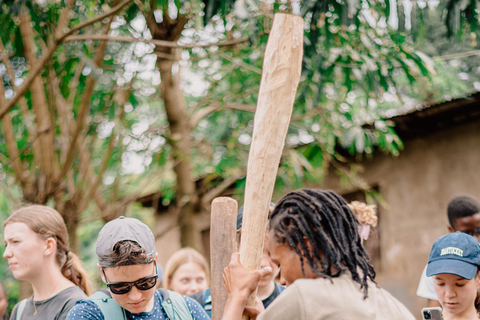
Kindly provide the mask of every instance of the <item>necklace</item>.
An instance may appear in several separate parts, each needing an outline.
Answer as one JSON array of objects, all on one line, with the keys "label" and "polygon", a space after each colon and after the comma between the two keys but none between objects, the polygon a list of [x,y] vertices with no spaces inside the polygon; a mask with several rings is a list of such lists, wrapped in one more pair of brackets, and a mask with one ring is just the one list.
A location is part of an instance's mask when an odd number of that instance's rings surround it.
[{"label": "necklace", "polygon": [[59,280],[54,288],[50,294],[45,298],[41,304],[38,308],[38,310],[35,303],[34,296],[32,296],[32,301],[34,309],[34,316],[36,316],[38,312],[42,308],[44,304],[52,295],[55,291],[61,281]]}]

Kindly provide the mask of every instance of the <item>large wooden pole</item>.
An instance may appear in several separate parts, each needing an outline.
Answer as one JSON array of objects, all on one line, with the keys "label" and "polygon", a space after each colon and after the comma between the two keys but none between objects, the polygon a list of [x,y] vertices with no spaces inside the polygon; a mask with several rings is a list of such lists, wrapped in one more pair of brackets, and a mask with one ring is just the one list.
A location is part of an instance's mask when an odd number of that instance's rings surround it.
[{"label": "large wooden pole", "polygon": [[212,309],[212,320],[221,320],[227,299],[226,291],[222,284],[224,267],[227,267],[233,253],[237,250],[236,237],[236,223],[238,207],[237,201],[231,198],[225,197],[220,197],[213,200],[211,207],[210,252],[211,264],[211,287]]},{"label": "large wooden pole", "polygon": [[[253,137],[249,155],[246,184],[240,253],[240,260],[243,266],[249,269],[255,269],[260,267],[269,209],[271,199],[288,128],[290,121],[298,84],[300,79],[303,50],[303,18],[296,16],[276,13],[269,37],[264,58],[262,77],[254,122]],[[249,300],[248,305],[253,306],[256,295],[256,291]]]}]

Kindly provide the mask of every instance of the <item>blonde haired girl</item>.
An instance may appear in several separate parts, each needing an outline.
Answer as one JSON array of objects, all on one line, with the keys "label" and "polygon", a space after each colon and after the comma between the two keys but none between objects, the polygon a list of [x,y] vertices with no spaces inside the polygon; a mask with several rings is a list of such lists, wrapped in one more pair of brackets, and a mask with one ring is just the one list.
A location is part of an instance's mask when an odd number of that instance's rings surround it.
[{"label": "blonde haired girl", "polygon": [[205,290],[209,287],[209,268],[206,259],[197,251],[191,248],[183,248],[175,253],[168,261],[165,268],[164,285],[166,289],[175,291],[183,295],[191,295],[197,292]]}]

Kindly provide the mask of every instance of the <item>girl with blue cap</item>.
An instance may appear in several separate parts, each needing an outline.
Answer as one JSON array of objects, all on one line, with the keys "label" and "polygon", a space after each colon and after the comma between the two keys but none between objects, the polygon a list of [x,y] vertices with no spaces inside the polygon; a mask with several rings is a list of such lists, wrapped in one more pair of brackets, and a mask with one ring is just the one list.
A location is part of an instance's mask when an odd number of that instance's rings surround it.
[{"label": "girl with blue cap", "polygon": [[426,273],[428,277],[433,277],[435,290],[443,310],[443,316],[445,320],[465,319],[466,320],[478,320],[479,318],[475,304],[477,297],[477,289],[480,284],[478,272],[480,265],[480,245],[475,238],[467,234],[459,232],[455,232],[444,236],[434,242],[430,255]]}]

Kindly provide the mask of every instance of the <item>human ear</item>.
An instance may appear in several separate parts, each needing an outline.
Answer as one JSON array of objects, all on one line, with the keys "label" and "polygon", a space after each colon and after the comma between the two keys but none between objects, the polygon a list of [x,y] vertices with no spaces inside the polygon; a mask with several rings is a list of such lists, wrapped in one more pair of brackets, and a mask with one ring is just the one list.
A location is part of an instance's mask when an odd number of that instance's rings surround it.
[{"label": "human ear", "polygon": [[50,237],[50,238],[47,239],[45,243],[45,255],[47,256],[55,253],[57,246],[56,240],[55,239]]},{"label": "human ear", "polygon": [[450,233],[454,233],[455,231],[455,229],[450,225],[448,225],[448,230]]},{"label": "human ear", "polygon": [[105,279],[103,271],[102,273],[102,268],[97,262],[97,267],[101,276],[102,281],[105,283],[107,283],[106,279]]}]

